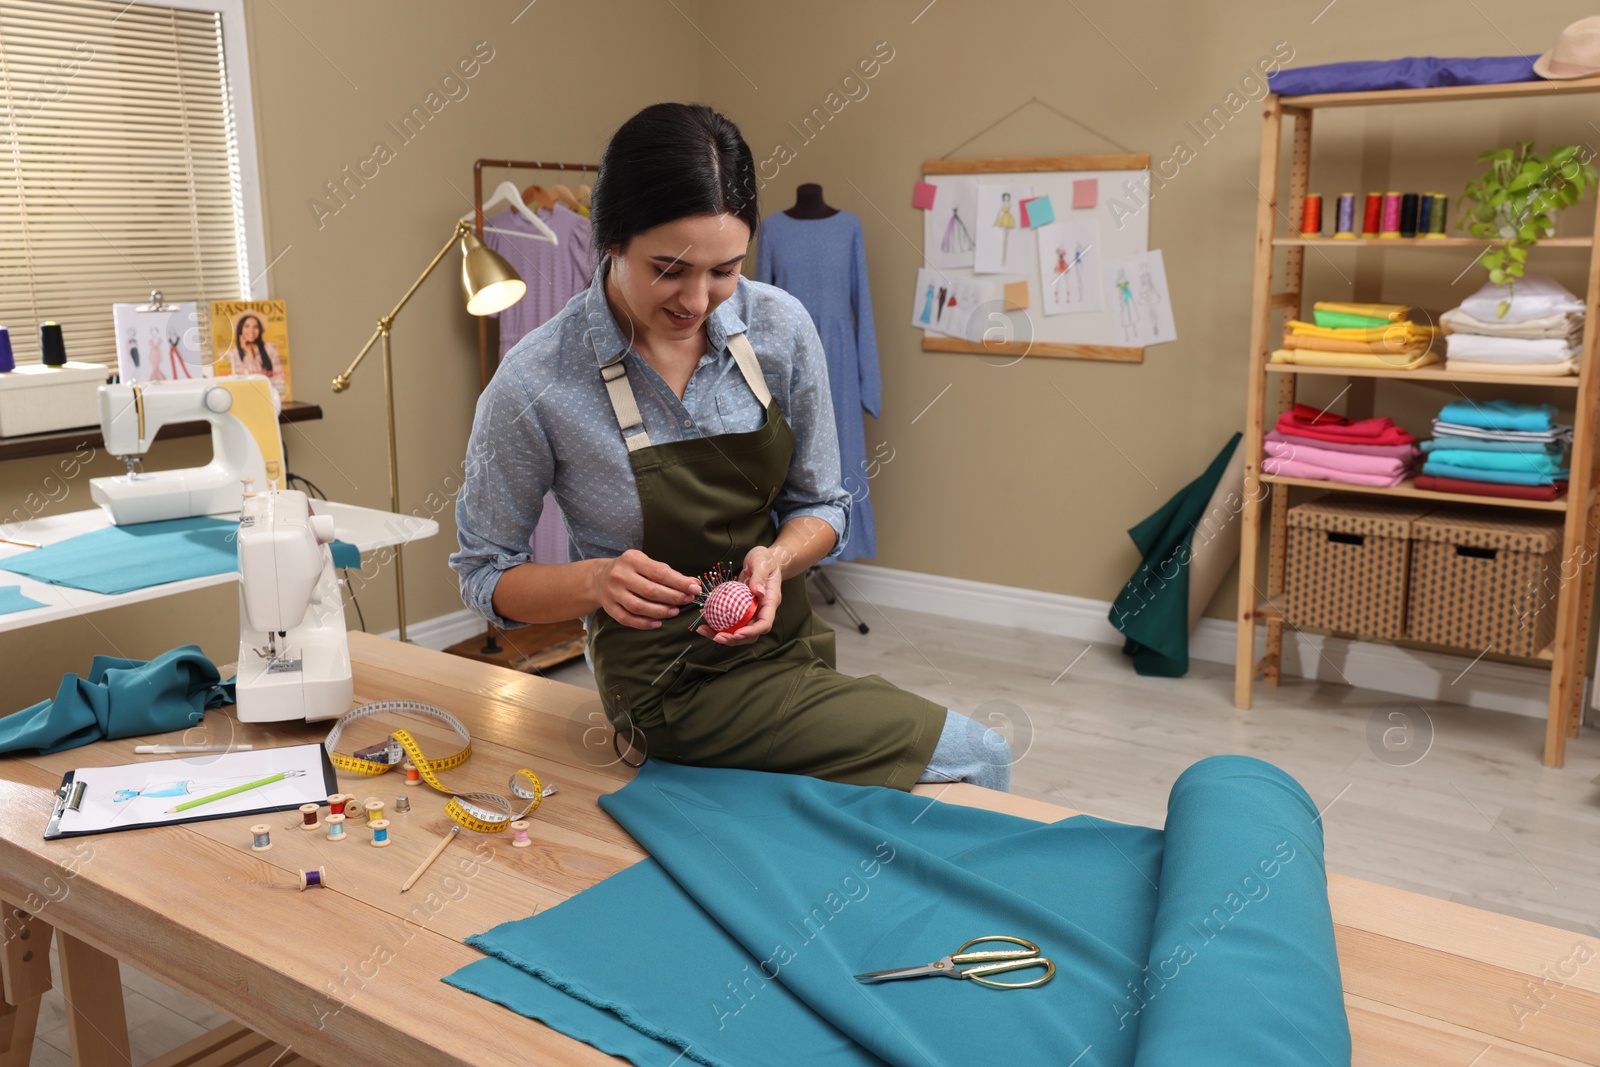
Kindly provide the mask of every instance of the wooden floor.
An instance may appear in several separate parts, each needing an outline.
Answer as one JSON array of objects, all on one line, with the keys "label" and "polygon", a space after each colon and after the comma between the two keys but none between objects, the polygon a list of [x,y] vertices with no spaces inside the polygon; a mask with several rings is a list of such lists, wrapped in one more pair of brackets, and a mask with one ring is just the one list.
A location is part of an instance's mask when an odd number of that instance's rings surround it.
[{"label": "wooden floor", "polygon": [[[1170,785],[1183,769],[1199,758],[1228,751],[1259,756],[1296,775],[1324,811],[1329,869],[1600,937],[1600,734],[1591,729],[1569,746],[1564,770],[1542,767],[1543,721],[1445,704],[1422,704],[1334,684],[1291,681],[1276,689],[1258,685],[1255,709],[1241,712],[1232,706],[1232,668],[1197,661],[1185,679],[1139,678],[1118,648],[876,607],[857,601],[872,632],[862,637],[836,607],[818,609],[837,629],[841,670],[856,674],[875,673],[1006,732],[1016,754],[1013,791],[1121,820],[1160,826]],[[141,1063],[223,1022],[204,1006],[124,968],[134,1063]],[[35,1067],[69,1064],[59,992],[46,997],[34,1050]],[[582,660],[547,672],[551,678],[594,687]]]}]

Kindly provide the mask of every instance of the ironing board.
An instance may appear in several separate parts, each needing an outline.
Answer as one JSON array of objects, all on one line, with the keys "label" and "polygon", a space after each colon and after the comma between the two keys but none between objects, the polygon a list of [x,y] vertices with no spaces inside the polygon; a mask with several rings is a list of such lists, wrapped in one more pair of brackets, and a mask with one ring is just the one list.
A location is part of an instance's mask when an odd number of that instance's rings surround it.
[{"label": "ironing board", "polygon": [[[49,794],[70,766],[127,762],[137,738],[89,746],[53,757],[0,760],[0,893],[8,924],[26,923],[32,936],[5,941],[5,997],[23,1008],[0,1018],[0,1063],[8,1027],[32,1035],[28,1004],[50,984],[48,941],[58,931],[71,1030],[86,1064],[128,1064],[126,1017],[115,991],[117,956],[309,1060],[326,1066],[616,1064],[612,1058],[439,980],[480,955],[462,940],[497,923],[547,909],[642,858],[643,852],[596,804],[632,775],[614,759],[594,692],[360,633],[349,635],[358,701],[409,697],[449,709],[464,720],[474,735],[474,755],[445,779],[462,787],[500,789],[514,768],[529,766],[561,788],[533,818],[534,847],[519,850],[494,837],[457,842],[408,895],[396,890],[447,827],[441,795],[342,774],[340,787],[361,796],[407,793],[413,811],[391,818],[391,847],[373,850],[358,839],[332,847],[318,834],[297,832],[288,816],[274,826],[272,852],[251,852],[248,819],[207,822],[72,841],[40,840]],[[1557,989],[1545,975],[1598,939],[1334,874],[1329,887],[1357,1065],[1428,1067],[1600,1064],[1600,962],[1589,960]],[[1044,821],[1068,818],[1070,809],[963,785],[917,787],[929,800],[984,807]],[[223,712],[206,718],[214,739],[279,744],[321,739],[326,729],[298,724],[239,724]],[[453,736],[421,720],[404,721],[427,751],[449,752]],[[302,894],[291,889],[300,868],[329,864],[329,888]],[[1507,1006],[1526,1002],[1527,983],[1542,983],[1544,1009],[1518,1017]],[[352,747],[369,744],[400,723],[368,722],[348,740]]]}]

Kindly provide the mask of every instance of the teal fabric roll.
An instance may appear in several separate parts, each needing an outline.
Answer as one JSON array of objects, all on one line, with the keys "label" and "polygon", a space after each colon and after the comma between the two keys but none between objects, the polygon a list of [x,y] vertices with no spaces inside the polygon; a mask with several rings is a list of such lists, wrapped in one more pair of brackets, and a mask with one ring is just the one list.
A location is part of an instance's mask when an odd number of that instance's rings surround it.
[{"label": "teal fabric roll", "polygon": [[1429,451],[1428,462],[1463,468],[1550,475],[1565,472],[1561,454],[1492,451],[1467,448],[1440,448]]},{"label": "teal fabric roll", "polygon": [[207,709],[235,703],[233,681],[222,683],[216,666],[194,645],[184,645],[148,661],[95,656],[87,677],[65,674],[54,697],[0,719],[0,754],[35,750],[47,754],[80,746],[97,740],[166,733],[198,724]]},{"label": "teal fabric roll", "polygon": [[1186,486],[1157,511],[1128,531],[1143,560],[1114,602],[1108,617],[1114,626],[1126,636],[1123,652],[1131,658],[1138,675],[1181,678],[1188,670],[1189,610],[1189,568],[1195,535],[1211,497],[1226,470],[1243,435],[1236,433],[1201,475]]},{"label": "teal fabric roll", "polygon": [[0,560],[0,570],[21,574],[43,582],[110,595],[133,591],[164,583],[227,573],[238,569],[236,534],[238,522],[206,517],[201,517],[105,528]]},{"label": "teal fabric roll", "polygon": [[42,603],[21,593],[21,587],[13,585],[0,586],[0,615],[8,614],[16,612],[46,606]]},{"label": "teal fabric roll", "polygon": [[[471,940],[491,955],[446,979],[638,1064],[931,1064],[1011,1063],[1209,1067],[1269,1061],[1281,1067],[1348,1063],[1350,1055],[1313,805],[1293,779],[1259,760],[1221,756],[1196,765],[1175,786],[1166,833],[1082,816],[1051,825],[937,802],[899,792],[761,772],[692,768],[650,760],[632,784],[600,802],[654,857],[539,916],[509,923]],[[1031,938],[1057,963],[1057,978],[1036,990],[1002,991],[940,978],[862,986],[855,973],[933,961],[972,937],[998,932]],[[1231,919],[1224,933],[1198,950],[1190,971],[1130,1012],[1130,992],[1149,989],[1148,971],[1165,957],[1173,928],[1205,917],[1200,904],[1230,906],[1223,889],[1259,867],[1279,840],[1297,849],[1268,879],[1271,893]],[[1259,978],[1287,1016],[1236,1007],[1251,1032],[1216,1017],[1170,1052],[1171,1034],[1211,996],[1213,984],[1236,990]],[[1180,866],[1178,875],[1164,875],[1164,853]]]}]

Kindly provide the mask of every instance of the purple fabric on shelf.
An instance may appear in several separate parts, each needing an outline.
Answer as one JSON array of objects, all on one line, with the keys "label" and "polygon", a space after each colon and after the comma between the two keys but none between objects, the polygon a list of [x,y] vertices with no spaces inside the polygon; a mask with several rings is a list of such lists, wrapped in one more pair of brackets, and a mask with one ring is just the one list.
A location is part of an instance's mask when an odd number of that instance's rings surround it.
[{"label": "purple fabric on shelf", "polygon": [[1350,452],[1363,455],[1387,457],[1411,461],[1421,453],[1416,445],[1368,445],[1322,440],[1287,434],[1275,429],[1267,432],[1265,439],[1270,442],[1277,442],[1302,447],[1310,447],[1329,451]]},{"label": "purple fabric on shelf", "polygon": [[1268,77],[1272,92],[1287,96],[1327,93],[1407,89],[1462,85],[1500,84],[1541,80],[1531,67],[1537,55],[1445,58],[1433,57],[1409,57],[1391,60],[1339,62],[1276,71]]}]

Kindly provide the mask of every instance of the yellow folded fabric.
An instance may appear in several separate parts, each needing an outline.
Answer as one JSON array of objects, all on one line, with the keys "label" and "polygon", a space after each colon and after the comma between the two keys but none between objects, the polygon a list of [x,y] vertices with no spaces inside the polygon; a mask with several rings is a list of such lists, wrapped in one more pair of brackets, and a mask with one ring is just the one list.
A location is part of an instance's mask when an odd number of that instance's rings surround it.
[{"label": "yellow folded fabric", "polygon": [[1357,353],[1386,354],[1415,353],[1427,348],[1431,342],[1413,339],[1409,340],[1398,332],[1393,340],[1360,341],[1288,334],[1282,339],[1285,348]]},{"label": "yellow folded fabric", "polygon": [[1413,307],[1402,305],[1367,303],[1324,302],[1320,301],[1313,304],[1314,310],[1384,319],[1396,322],[1411,319],[1417,310]]},{"label": "yellow folded fabric", "polygon": [[1436,332],[1434,327],[1408,322],[1397,322],[1381,327],[1322,327],[1300,320],[1290,320],[1285,324],[1287,333],[1296,336],[1320,337],[1339,340],[1368,342],[1373,341],[1402,339],[1407,344],[1433,337]]},{"label": "yellow folded fabric", "polygon": [[1466,360],[1447,360],[1444,367],[1449,372],[1536,376],[1545,377],[1571,376],[1577,374],[1577,361],[1570,360],[1554,363],[1527,363],[1513,364]]},{"label": "yellow folded fabric", "polygon": [[1443,361],[1443,354],[1429,348],[1413,353],[1383,355],[1330,351],[1298,348],[1275,350],[1271,355],[1271,362],[1303,365],[1367,369],[1410,370]]}]

